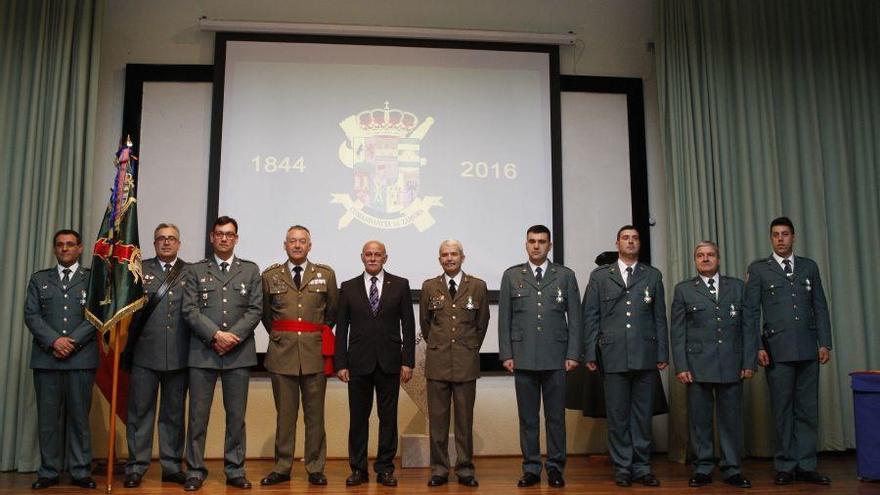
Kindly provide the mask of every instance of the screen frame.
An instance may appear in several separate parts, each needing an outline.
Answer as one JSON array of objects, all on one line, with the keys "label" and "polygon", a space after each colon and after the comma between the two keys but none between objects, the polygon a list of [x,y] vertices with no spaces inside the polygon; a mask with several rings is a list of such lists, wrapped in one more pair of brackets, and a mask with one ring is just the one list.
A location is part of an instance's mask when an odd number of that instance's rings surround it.
[{"label": "screen frame", "polygon": [[[556,94],[551,103],[555,101],[557,117],[560,117],[559,106],[562,92],[583,92],[625,94],[627,102],[631,192],[632,198],[632,222],[640,231],[642,243],[641,260],[650,264],[651,256],[650,213],[649,209],[643,83],[641,79],[636,78],[564,75],[557,78],[558,82]],[[210,65],[126,64],[125,76],[124,102],[121,136],[131,136],[134,144],[133,151],[137,156],[140,140],[144,82],[207,82],[216,84],[217,67]],[[562,222],[561,165],[561,118],[557,118],[552,134],[554,156],[559,158],[553,162],[558,169],[554,176],[554,188],[559,187],[559,195],[554,194],[554,229],[561,234],[561,224],[558,228],[555,222]],[[496,353],[480,353],[481,371],[500,374],[504,372]],[[259,353],[256,371],[262,371],[265,353]],[[211,169],[211,181],[215,183],[215,194],[219,189],[219,175],[215,178]],[[557,239],[554,250],[562,248],[562,243]],[[214,219],[215,212],[208,215],[209,225]],[[414,302],[418,301],[418,291],[413,291]],[[206,243],[206,256],[210,254],[210,244]],[[212,116],[212,146],[215,123]],[[498,292],[494,291],[493,302],[497,302]]]}]

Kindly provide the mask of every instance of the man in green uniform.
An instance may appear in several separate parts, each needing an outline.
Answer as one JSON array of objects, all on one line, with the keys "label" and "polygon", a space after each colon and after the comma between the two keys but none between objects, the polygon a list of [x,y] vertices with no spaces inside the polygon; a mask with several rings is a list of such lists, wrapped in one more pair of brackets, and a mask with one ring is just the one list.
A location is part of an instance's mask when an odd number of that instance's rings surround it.
[{"label": "man in green uniform", "polygon": [[693,477],[689,480],[689,487],[705,486],[712,482],[711,474],[715,467],[713,417],[717,411],[721,453],[720,467],[725,483],[742,488],[751,488],[751,483],[741,475],[742,437],[742,379],[752,377],[757,365],[757,334],[752,332],[744,333],[742,304],[744,295],[744,284],[740,279],[719,275],[719,247],[712,241],[702,241],[695,247],[694,256],[698,276],[683,281],[676,285],[671,310],[671,339],[677,379],[687,387],[690,444],[695,456]]},{"label": "man in green uniform", "polygon": [[462,271],[461,266],[465,258],[462,244],[454,239],[441,242],[439,250],[439,261],[444,273],[423,283],[420,296],[420,317],[421,333],[427,344],[425,371],[426,376],[430,429],[431,476],[427,486],[439,486],[447,483],[450,466],[448,448],[451,402],[454,408],[456,459],[455,471],[459,484],[470,487],[478,487],[473,462],[473,415],[476,392],[476,381],[480,373],[479,353],[489,323],[489,305],[486,282]]},{"label": "man in green uniform", "polygon": [[615,483],[619,486],[631,486],[633,481],[651,487],[659,486],[660,482],[651,471],[650,456],[652,452],[651,421],[657,370],[666,369],[668,361],[668,341],[664,290],[661,273],[657,269],[639,261],[640,241],[638,230],[629,224],[620,228],[617,234],[618,261],[595,269],[591,274],[584,298],[585,351],[588,370],[595,371],[602,367],[608,428],[608,444],[615,471]]},{"label": "man in green uniform", "polygon": [[785,216],[771,221],[770,236],[773,252],[770,257],[757,260],[749,266],[746,287],[745,307],[748,330],[757,334],[763,313],[761,348],[758,353],[759,364],[765,367],[769,386],[776,433],[776,452],[774,458],[775,484],[788,485],[796,479],[820,485],[830,484],[830,478],[817,472],[818,390],[819,365],[829,363],[831,346],[831,328],[829,312],[818,268],[814,260],[793,255],[795,231],[792,221]]},{"label": "man in green uniform", "polygon": [[221,379],[226,428],[224,451],[224,469],[227,485],[244,489],[252,487],[245,474],[246,444],[245,415],[249,386],[250,368],[257,363],[253,331],[262,317],[262,297],[260,271],[255,263],[236,257],[233,251],[238,241],[238,223],[230,217],[221,216],[213,223],[210,238],[214,256],[189,266],[184,295],[183,310],[185,319],[191,328],[189,363],[190,368],[189,379],[190,394],[186,460],[189,468],[184,488],[187,492],[200,489],[208,473],[204,458],[205,444],[210,413],[217,379]]},{"label": "man in green uniform", "polygon": [[552,246],[550,229],[543,225],[534,225],[527,230],[526,246],[528,262],[512,266],[504,272],[501,283],[499,301],[499,357],[504,368],[514,374],[519,420],[520,441],[523,457],[523,475],[518,482],[519,488],[529,487],[539,483],[542,466],[539,439],[539,410],[543,399],[547,444],[547,459],[545,465],[549,486],[556,488],[564,487],[565,483],[563,476],[566,460],[565,394],[565,372],[577,368],[582,350],[582,326],[578,303],[580,296],[575,273],[565,266],[550,262],[547,257]]},{"label": "man in green uniform", "polygon": [[53,239],[57,266],[34,273],[29,281],[24,311],[26,325],[33,336],[30,363],[34,376],[41,462],[37,472],[38,479],[32,484],[32,489],[44,489],[58,483],[60,474],[65,465],[70,473],[73,484],[82,488],[95,488],[96,484],[91,477],[91,464],[92,458],[89,415],[95,372],[99,362],[95,329],[84,316],[89,280],[89,270],[79,265],[78,261],[83,249],[80,233],[65,229],[57,232]]},{"label": "man in green uniform", "polygon": [[311,485],[326,485],[327,481],[324,471],[326,456],[326,436],[324,424],[324,406],[327,378],[325,364],[332,358],[334,338],[332,331],[337,316],[338,290],[334,271],[329,266],[310,262],[307,257],[312,247],[309,229],[299,224],[288,228],[284,244],[288,259],[285,263],[272,265],[262,275],[263,314],[262,321],[270,336],[264,365],[270,374],[277,413],[275,448],[275,465],[272,471],[260,481],[262,485],[274,485],[289,480],[294,457],[295,432],[301,396],[305,428],[305,467]]}]

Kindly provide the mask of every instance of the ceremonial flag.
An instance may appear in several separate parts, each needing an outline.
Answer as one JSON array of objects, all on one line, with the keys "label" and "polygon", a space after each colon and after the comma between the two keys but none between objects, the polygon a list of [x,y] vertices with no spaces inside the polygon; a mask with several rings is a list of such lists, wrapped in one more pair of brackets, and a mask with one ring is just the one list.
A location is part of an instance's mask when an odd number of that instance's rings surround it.
[{"label": "ceremonial flag", "polygon": [[137,184],[137,158],[131,155],[132,143],[128,139],[119,147],[114,162],[116,171],[108,205],[94,246],[87,302],[85,312],[86,317],[100,332],[99,347],[102,351],[99,367],[96,374],[96,383],[104,396],[112,404],[114,372],[118,373],[118,396],[115,402],[115,413],[124,423],[126,419],[128,383],[128,375],[118,370],[118,353],[125,348],[131,316],[146,303],[143,287],[141,253],[139,248],[136,200]]}]

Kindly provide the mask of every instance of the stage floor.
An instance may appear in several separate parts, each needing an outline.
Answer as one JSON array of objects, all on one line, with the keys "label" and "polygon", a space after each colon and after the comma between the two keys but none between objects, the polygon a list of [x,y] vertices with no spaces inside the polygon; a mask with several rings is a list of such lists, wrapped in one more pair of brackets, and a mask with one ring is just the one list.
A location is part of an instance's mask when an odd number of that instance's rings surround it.
[{"label": "stage floor", "polygon": [[[735,489],[724,484],[716,474],[714,484],[694,490],[686,485],[691,471],[687,466],[671,462],[661,455],[654,458],[654,472],[662,482],[661,488],[649,488],[638,485],[626,489],[614,486],[610,461],[607,456],[570,456],[565,478],[568,485],[562,489],[552,489],[546,485],[546,478],[539,487],[517,489],[516,482],[520,475],[519,459],[512,457],[482,457],[476,459],[477,477],[480,483],[478,488],[466,488],[456,484],[452,475],[448,485],[431,489],[425,485],[430,475],[428,468],[396,470],[400,485],[395,488],[387,488],[377,484],[373,472],[369,484],[348,488],[343,484],[350,470],[345,459],[329,460],[326,471],[330,484],[325,487],[310,487],[300,464],[295,469],[292,482],[269,487],[261,487],[258,482],[272,468],[272,461],[264,459],[248,460],[247,467],[249,478],[254,484],[254,489],[246,491],[225,486],[221,460],[209,461],[209,478],[198,493],[205,495],[245,493],[305,493],[330,495],[395,494],[403,495],[426,494],[562,494],[648,493],[657,494],[705,493],[710,494],[861,494],[880,494],[880,483],[859,482],[856,476],[856,458],[853,452],[820,455],[819,467],[821,472],[832,477],[834,483],[827,487],[797,483],[783,487],[773,485],[772,461],[768,459],[748,459],[744,465],[744,475],[752,481],[754,487],[749,490]],[[0,473],[0,494],[46,493],[51,495],[93,493],[104,493],[106,477],[97,475],[98,491],[85,490],[63,484],[41,491],[32,491],[29,486],[35,479],[34,473]],[[154,463],[138,490],[122,488],[122,476],[117,476],[112,493],[154,495],[184,493],[179,485],[161,482],[158,465]]]}]

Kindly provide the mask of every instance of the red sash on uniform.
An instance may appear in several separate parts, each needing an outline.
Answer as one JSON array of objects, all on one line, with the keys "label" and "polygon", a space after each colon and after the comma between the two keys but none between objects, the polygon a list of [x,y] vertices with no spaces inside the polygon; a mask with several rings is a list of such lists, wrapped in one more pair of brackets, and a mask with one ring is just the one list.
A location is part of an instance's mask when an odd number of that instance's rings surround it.
[{"label": "red sash on uniform", "polygon": [[319,324],[311,322],[288,320],[276,320],[272,322],[272,330],[282,332],[321,332],[322,342],[322,354],[324,361],[324,371],[325,375],[330,376],[334,375],[333,360],[335,352],[335,338],[330,327],[325,324]]}]

